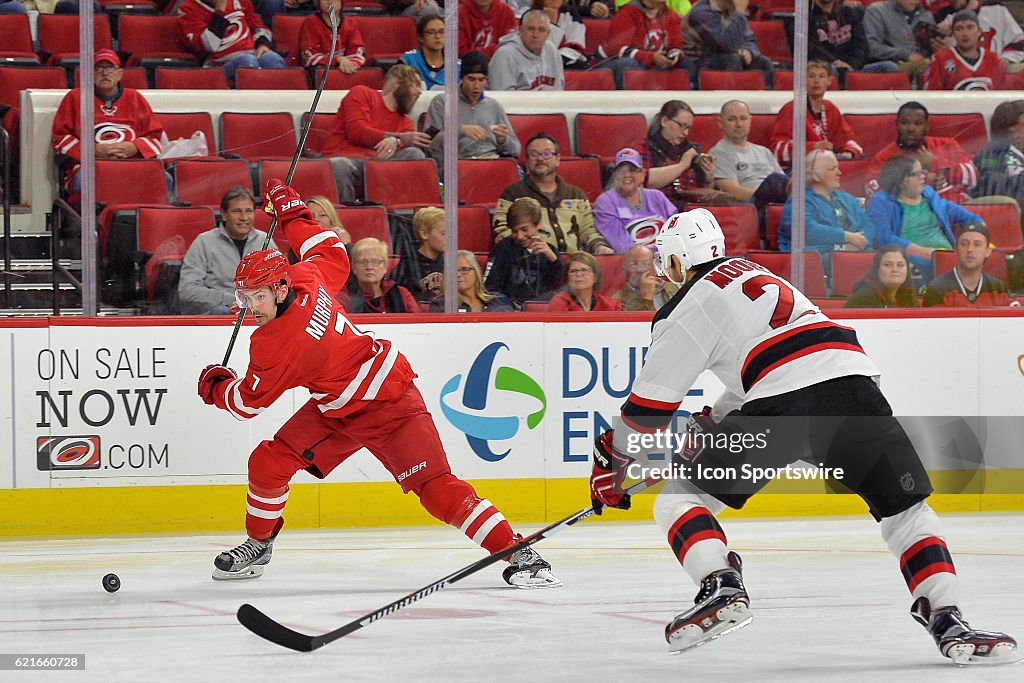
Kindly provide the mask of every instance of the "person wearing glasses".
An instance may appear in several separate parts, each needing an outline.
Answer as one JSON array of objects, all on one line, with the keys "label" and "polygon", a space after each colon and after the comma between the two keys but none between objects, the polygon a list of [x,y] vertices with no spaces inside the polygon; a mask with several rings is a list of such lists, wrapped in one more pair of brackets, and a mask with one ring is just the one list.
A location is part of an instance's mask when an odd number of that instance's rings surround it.
[{"label": "person wearing glasses", "polygon": [[[152,159],[158,157],[162,150],[161,140],[164,130],[145,98],[137,90],[121,86],[122,72],[120,59],[113,50],[103,49],[94,53],[95,76],[94,87],[94,133],[92,137],[96,160]],[[82,94],[80,88],[74,88],[66,94],[59,105],[53,122],[51,144],[57,155],[58,166],[66,167],[65,189],[77,195],[80,191],[79,165],[81,160],[81,141],[79,111]],[[171,176],[165,173],[169,191],[172,184]]]},{"label": "person wearing glasses", "polygon": [[[457,287],[459,302],[457,311],[474,313],[487,312],[511,312],[515,310],[510,300],[503,294],[489,292],[485,287],[482,271],[474,253],[467,250],[459,250],[457,262]],[[431,301],[430,312],[445,312],[445,299],[443,295]]]},{"label": "person wearing glasses", "polygon": [[332,32],[329,11],[334,8],[339,23],[336,43],[335,64],[326,65],[330,68],[336,67],[341,73],[352,74],[364,65],[366,60],[364,51],[365,43],[355,20],[342,14],[342,0],[318,0],[317,5],[320,12],[308,15],[300,27],[298,43],[302,65],[311,70],[324,65],[330,53]]},{"label": "person wearing glasses", "polygon": [[622,311],[622,304],[620,300],[601,294],[602,270],[595,257],[585,252],[575,252],[568,256],[565,268],[566,278],[566,287],[551,299],[548,305],[548,312]]},{"label": "person wearing glasses", "polygon": [[419,307],[413,295],[404,287],[391,280],[385,279],[388,263],[388,246],[377,238],[367,237],[356,242],[352,248],[351,257],[355,282],[350,281],[348,287],[339,292],[335,297],[348,313],[419,313]]},{"label": "person wearing glasses", "polygon": [[597,228],[617,253],[624,253],[635,244],[652,243],[663,222],[677,211],[665,195],[657,190],[644,188],[644,180],[646,173],[640,153],[633,148],[623,148],[616,154],[614,168],[612,172],[612,188],[601,194],[594,204],[594,215]]},{"label": "person wearing glasses", "polygon": [[416,69],[419,73],[423,81],[423,90],[443,90],[445,81],[444,52],[445,23],[442,17],[432,14],[423,14],[417,22],[417,32],[419,47],[405,52],[401,57],[402,62]]},{"label": "person wearing glasses", "polygon": [[962,207],[939,197],[935,189],[927,184],[927,172],[916,157],[897,156],[886,162],[879,175],[879,191],[872,195],[866,210],[876,229],[875,245],[897,244],[906,250],[911,263],[919,271],[914,282],[921,285],[931,279],[931,257],[934,250],[951,250],[955,241],[955,228],[970,223],[984,224],[982,218]]},{"label": "person wearing glasses", "polygon": [[650,246],[638,244],[631,247],[624,257],[624,268],[626,279],[623,287],[611,297],[622,302],[623,311],[657,311],[679,292],[679,286],[657,276],[654,264],[654,254]]},{"label": "person wearing glasses", "polygon": [[570,253],[582,250],[596,254],[607,254],[615,252],[596,228],[591,204],[581,188],[567,183],[557,174],[560,157],[559,144],[551,135],[541,132],[532,136],[526,143],[526,174],[523,179],[504,188],[496,204],[493,224],[497,242],[510,236],[512,230],[506,216],[512,203],[521,197],[530,197],[538,201],[543,209],[539,231],[555,252]]},{"label": "person wearing glasses", "polygon": [[648,130],[646,137],[632,146],[642,153],[644,165],[647,170],[647,187],[661,190],[680,210],[687,202],[698,201],[704,196],[714,193],[713,185],[716,165],[713,155],[700,153],[700,145],[687,139],[694,122],[693,108],[681,100],[669,100],[663,104]]}]

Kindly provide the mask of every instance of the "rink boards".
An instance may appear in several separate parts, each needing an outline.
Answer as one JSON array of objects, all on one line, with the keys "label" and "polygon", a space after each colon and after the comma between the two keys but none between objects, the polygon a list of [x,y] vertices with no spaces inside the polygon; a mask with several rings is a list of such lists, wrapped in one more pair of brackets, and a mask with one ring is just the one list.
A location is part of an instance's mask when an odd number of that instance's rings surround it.
[{"label": "rink boards", "polygon": [[[0,518],[7,535],[224,529],[239,527],[243,513],[246,457],[254,445],[267,438],[309,397],[305,391],[291,391],[259,417],[245,423],[202,403],[195,392],[200,369],[223,358],[231,323],[221,318],[89,319],[52,318],[47,320],[5,321],[0,327],[0,346],[6,362],[0,363],[0,453]],[[419,373],[417,383],[440,431],[453,470],[499,504],[513,521],[536,522],[560,518],[586,505],[592,436],[610,424],[641,366],[650,329],[649,317],[562,319],[534,317],[407,316],[361,326],[393,340]],[[882,388],[898,416],[979,417],[991,473],[984,488],[935,496],[936,507],[953,511],[1024,509],[1024,471],[1020,462],[1024,435],[1013,431],[1022,420],[992,420],[993,416],[1024,418],[1024,316],[1013,310],[970,316],[929,317],[922,312],[896,319],[853,314],[842,322],[855,328],[864,347],[882,370]],[[431,524],[413,496],[403,496],[384,468],[366,452],[354,456],[322,483],[302,471],[295,480],[287,512],[290,527]],[[819,490],[791,484],[754,499],[742,515],[856,514],[866,508],[856,497],[805,493]],[[945,439],[930,428],[914,438],[937,484],[956,474],[943,471]],[[679,409],[685,412],[713,403],[723,387],[710,373],[703,374]],[[254,327],[244,326],[229,364],[241,372],[247,361],[247,340]],[[644,495],[624,518],[647,516],[652,497]]]}]

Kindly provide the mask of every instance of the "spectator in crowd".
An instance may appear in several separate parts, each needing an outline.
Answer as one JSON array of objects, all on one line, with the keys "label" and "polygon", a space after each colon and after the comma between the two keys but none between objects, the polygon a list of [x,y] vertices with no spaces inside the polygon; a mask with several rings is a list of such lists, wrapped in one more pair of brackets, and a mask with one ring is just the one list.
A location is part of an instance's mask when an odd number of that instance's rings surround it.
[{"label": "spectator in crowd", "polygon": [[27,14],[28,11],[24,4],[19,0],[0,0],[0,15],[5,14]]},{"label": "spectator in crowd", "polygon": [[444,285],[445,211],[438,207],[425,207],[416,211],[413,216],[410,229],[417,248],[411,253],[400,253],[401,258],[392,275],[392,279],[411,293],[417,301],[428,302],[441,294]]},{"label": "spectator in crowd", "polygon": [[[314,15],[318,13],[319,0],[259,0],[253,4],[258,6],[258,10],[263,23],[272,30],[275,15],[302,16]],[[340,0],[337,9],[340,23],[341,4]]]},{"label": "spectator in crowd", "polygon": [[665,6],[665,0],[632,0],[616,12],[608,28],[608,38],[598,47],[598,56],[604,60],[600,66],[611,69],[617,89],[624,89],[624,71],[628,69],[663,69],[686,68],[692,83],[696,80],[696,64],[691,60],[684,60],[682,34],[682,22],[680,16]]},{"label": "spectator in crowd", "polygon": [[[94,133],[92,137],[96,160],[155,159],[162,150],[161,140],[164,130],[145,98],[137,90],[121,86],[123,73],[120,60],[114,50],[102,49],[94,52]],[[51,145],[59,156],[72,162],[65,177],[65,189],[74,194],[80,193],[81,179],[79,174],[81,157],[80,112],[81,88],[73,88],[65,94],[57,110],[52,126]],[[165,173],[169,190],[172,184],[171,176]]]},{"label": "spectator in crowd", "polygon": [[509,227],[509,238],[498,241],[492,249],[487,266],[485,285],[489,291],[503,292],[520,310],[526,301],[549,299],[562,282],[562,267],[557,254],[541,232],[542,206],[535,198],[521,196],[509,205],[507,211],[507,223]]},{"label": "spectator in crowd", "polygon": [[971,159],[954,138],[928,136],[929,112],[920,102],[913,101],[902,104],[897,112],[896,124],[897,140],[881,149],[870,161],[867,188],[870,194],[878,189],[878,176],[885,162],[897,155],[904,155],[916,158],[928,173],[927,183],[936,190],[941,198],[958,203],[969,200],[968,192],[978,183],[978,171]]},{"label": "spectator in crowd", "polygon": [[[254,228],[255,198],[248,187],[232,186],[222,197],[220,205],[220,225],[199,235],[190,246],[182,262],[178,290],[181,312],[185,314],[228,314],[235,301],[234,274],[243,256],[263,248],[266,233]],[[271,241],[269,248],[276,249],[276,245]]]},{"label": "spectator in crowd", "polygon": [[588,59],[585,53],[586,35],[586,27],[582,22],[577,8],[571,5],[565,0],[531,0],[530,8],[542,11],[548,16],[550,23],[550,32],[548,39],[558,50],[565,68],[586,68]]},{"label": "spectator in crowd", "polygon": [[349,313],[416,313],[420,310],[417,301],[409,291],[392,280],[386,278],[388,260],[387,245],[376,238],[367,237],[357,241],[352,247],[351,258],[354,280],[350,279],[348,287],[337,295],[337,299]]},{"label": "spectator in crowd", "polygon": [[998,104],[990,117],[991,139],[979,152],[974,159],[979,175],[978,183],[971,193],[975,197],[998,195],[1011,196],[1019,202],[1024,202],[1024,100],[1014,100]]},{"label": "spectator in crowd", "polygon": [[284,68],[284,60],[273,48],[272,32],[260,21],[250,0],[214,0],[211,5],[199,0],[185,0],[179,9],[178,24],[179,41],[206,66],[222,66],[228,81],[233,84],[237,68]]},{"label": "spectator in crowd", "polygon": [[601,294],[602,270],[594,256],[585,252],[573,252],[567,258],[565,269],[567,284],[563,290],[554,295],[548,305],[548,311],[555,312],[603,311],[622,311],[622,301]]},{"label": "spectator in crowd", "polygon": [[402,62],[415,68],[422,78],[424,90],[443,90],[445,79],[444,56],[445,23],[442,17],[435,14],[425,14],[417,21],[417,34],[420,47],[406,52],[401,57]]},{"label": "spectator in crowd", "polygon": [[[935,22],[933,16],[921,6],[920,0],[884,0],[870,5],[865,9],[864,26],[869,48],[868,61],[893,61],[913,79],[928,66],[930,56],[946,47],[939,32],[934,26]],[[915,32],[928,37],[919,42],[915,37]],[[915,30],[918,25],[923,25],[923,32]],[[935,31],[928,31],[929,24]]]},{"label": "spectator in crowd", "polygon": [[950,250],[955,241],[954,227],[973,222],[984,224],[980,217],[956,204],[940,198],[935,190],[926,184],[927,173],[916,158],[908,156],[897,156],[890,159],[883,167],[879,177],[879,191],[873,194],[868,204],[868,215],[876,229],[875,245],[896,243],[906,250],[911,263],[918,271],[914,280],[930,280],[932,252],[937,249]]},{"label": "spectator in crowd", "polygon": [[507,34],[515,32],[517,28],[516,18],[511,8],[501,0],[459,0],[458,20],[459,38],[459,57],[472,50],[480,50],[490,59],[497,49],[499,40]]},{"label": "spectator in crowd", "polygon": [[653,252],[649,246],[642,244],[636,244],[627,251],[624,260],[624,268],[626,279],[623,287],[611,297],[621,302],[623,311],[657,311],[679,291],[679,286],[658,277],[655,273]]},{"label": "spectator in crowd", "polygon": [[327,197],[319,195],[309,197],[305,202],[309,208],[314,220],[323,227],[334,231],[343,244],[350,245],[352,241],[351,235],[344,227],[340,219],[334,206]]},{"label": "spectator in crowd", "polygon": [[[805,248],[827,254],[833,250],[862,251],[871,247],[875,236],[875,227],[855,197],[840,189],[840,170],[838,161],[833,152],[826,150],[814,150],[807,155],[805,166],[807,181],[805,192]],[[779,250],[787,252],[791,250],[793,197],[789,197],[785,205],[779,227]]]},{"label": "spectator in crowd", "polygon": [[[486,97],[484,93],[488,82],[488,61],[481,51],[472,51],[465,54],[461,61],[461,73],[458,108],[459,130],[459,159],[488,159],[502,157],[517,158],[521,149],[520,143],[501,104],[495,99]],[[432,100],[427,111],[426,132],[433,137],[427,153],[435,160],[439,169],[443,168],[443,149],[446,103],[445,97],[442,93]]]},{"label": "spectator in crowd", "polygon": [[951,33],[952,15],[962,10],[970,10],[978,14],[981,31],[981,46],[999,56],[1008,73],[1015,73],[1024,68],[1024,30],[1006,7],[995,0],[987,0],[983,3],[979,0],[952,0],[952,4],[946,4],[937,10],[929,7],[939,28]]},{"label": "spectator in crowd", "polygon": [[391,5],[391,13],[411,17],[418,22],[421,19],[426,16],[443,16],[443,10],[438,4],[436,0],[395,0]]},{"label": "spectator in crowd", "polygon": [[910,274],[909,263],[905,249],[897,244],[888,244],[881,247],[876,251],[870,271],[856,283],[854,290],[844,306],[850,308],[864,307],[875,308],[916,307],[918,303]]},{"label": "spectator in crowd", "polygon": [[991,254],[990,236],[986,226],[979,224],[967,224],[958,234],[955,246],[957,262],[953,269],[936,277],[924,289],[923,306],[966,307],[1008,306],[1011,302],[1005,282],[983,273],[984,263]]},{"label": "spectator in crowd", "polygon": [[644,188],[645,171],[640,153],[633,148],[625,148],[618,151],[612,173],[612,188],[601,194],[592,206],[596,227],[616,253],[625,253],[635,244],[652,243],[664,221],[677,212],[676,208],[661,191]]},{"label": "spectator in crowd", "polygon": [[[837,106],[823,97],[831,84],[832,74],[828,63],[820,60],[809,60],[807,67],[806,153],[814,149],[831,150],[840,160],[863,157],[863,150],[850,126],[845,120]],[[776,119],[770,139],[771,148],[783,167],[788,168],[792,163],[793,147],[792,135],[794,102],[790,101],[783,106]]]},{"label": "spectator in crowd", "polygon": [[409,114],[422,92],[422,84],[419,73],[413,67],[400,63],[387,71],[381,92],[361,84],[353,86],[342,100],[322,150],[322,156],[330,160],[335,177],[339,199],[344,202],[355,201],[355,187],[362,184],[364,161],[369,158],[398,160],[426,158],[423,150],[430,144],[430,137],[424,133],[417,132]]},{"label": "spectator in crowd", "polygon": [[929,90],[995,90],[1003,88],[1006,80],[1005,66],[997,55],[980,46],[979,42],[981,31],[977,15],[973,11],[965,10],[955,14],[952,20],[952,34],[955,42],[954,46],[937,51],[924,75],[924,87]]},{"label": "spectator in crowd", "polygon": [[560,152],[558,142],[548,134],[541,132],[532,136],[526,143],[526,174],[523,179],[504,188],[497,202],[494,215],[494,228],[497,242],[512,234],[506,215],[512,203],[520,197],[531,197],[538,201],[543,209],[540,225],[540,233],[556,252],[570,253],[582,250],[597,254],[615,253],[595,227],[591,204],[581,188],[567,183],[557,174]]},{"label": "spectator in crowd", "polygon": [[551,30],[550,20],[542,10],[530,10],[523,15],[518,31],[501,37],[498,46],[491,59],[490,72],[490,82],[493,90],[518,90],[523,91],[564,90],[565,84],[563,65],[557,47],[547,40]]},{"label": "spectator in crowd", "polygon": [[686,202],[700,201],[701,196],[714,192],[713,181],[716,169],[714,157],[708,154],[701,154],[699,144],[689,141],[687,136],[694,123],[694,111],[682,100],[670,100],[664,103],[652,122],[645,138],[633,146],[642,153],[647,171],[647,186],[662,191],[681,211]]},{"label": "spectator in crowd", "polygon": [[[611,0],[569,0],[568,5],[578,10],[580,15],[585,17],[602,18],[606,18],[610,16],[611,12]],[[672,2],[686,3],[688,12],[689,5],[688,0],[672,0]],[[615,5],[619,6],[623,4],[629,0],[615,0]]]},{"label": "spectator in crowd", "polygon": [[766,86],[771,89],[773,82],[773,66],[771,61],[761,54],[754,34],[748,24],[747,13],[749,0],[697,0],[685,20],[689,30],[684,35],[697,36],[691,51],[690,44],[686,45],[689,56],[697,58],[698,68],[730,71],[757,70],[762,72]]},{"label": "spectator in crowd", "polygon": [[785,203],[789,192],[789,180],[769,148],[749,142],[751,115],[748,105],[740,100],[728,100],[720,109],[719,126],[723,132],[723,137],[709,150],[715,161],[714,181],[716,187],[739,201],[752,203],[759,207],[772,203]]},{"label": "spectator in crowd", "polygon": [[[511,312],[515,310],[511,301],[503,294],[489,292],[484,284],[484,280],[479,263],[474,253],[466,250],[458,250],[457,255],[457,291],[459,300],[458,311],[478,313],[483,312]],[[445,312],[445,299],[443,295],[430,302],[430,312]]]},{"label": "spectator in crowd", "polygon": [[897,62],[891,60],[873,61],[869,58],[868,44],[863,24],[863,7],[848,5],[841,0],[814,0],[809,11],[808,54],[810,59],[818,59],[829,63],[839,76],[840,87],[845,87],[845,76],[848,71],[881,72],[894,72],[898,70]]},{"label": "spectator in crowd", "polygon": [[324,65],[330,53],[332,32],[329,16],[330,9],[334,9],[339,23],[335,51],[334,64],[328,66],[337,68],[341,73],[352,74],[365,64],[365,44],[355,19],[342,15],[342,0],[317,0],[318,13],[307,16],[300,28],[298,45],[303,66],[310,68]]}]

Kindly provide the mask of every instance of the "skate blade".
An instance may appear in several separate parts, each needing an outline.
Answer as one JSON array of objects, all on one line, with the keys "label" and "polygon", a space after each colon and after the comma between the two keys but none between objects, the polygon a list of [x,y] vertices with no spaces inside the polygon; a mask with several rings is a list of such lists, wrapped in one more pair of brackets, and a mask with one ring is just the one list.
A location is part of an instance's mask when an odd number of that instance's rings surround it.
[{"label": "skate blade", "polygon": [[541,569],[534,574],[531,572],[522,572],[511,576],[509,582],[513,587],[526,590],[552,588],[558,587],[562,586],[562,581],[553,575],[549,570]]},{"label": "skate blade", "polygon": [[946,655],[959,667],[976,666],[988,666],[1014,664],[1024,661],[1013,643],[999,643],[982,653],[977,653],[977,644],[967,643],[952,646]]},{"label": "skate blade", "polygon": [[669,653],[674,655],[682,653],[700,646],[736,631],[751,623],[753,618],[748,606],[740,602],[721,608],[716,615],[718,621],[706,630],[695,624],[690,624],[676,631],[669,639]]},{"label": "skate blade", "polygon": [[212,579],[219,581],[245,580],[258,578],[263,575],[265,565],[252,565],[238,572],[227,572],[214,567],[212,574]]}]

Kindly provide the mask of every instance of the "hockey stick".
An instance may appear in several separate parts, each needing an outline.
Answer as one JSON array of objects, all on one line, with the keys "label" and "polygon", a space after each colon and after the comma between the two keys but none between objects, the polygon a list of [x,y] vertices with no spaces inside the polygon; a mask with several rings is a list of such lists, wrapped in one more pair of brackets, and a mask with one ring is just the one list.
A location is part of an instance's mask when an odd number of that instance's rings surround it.
[{"label": "hockey stick", "polygon": [[[285,185],[291,184],[299,158],[306,142],[313,117],[315,113],[335,55],[338,29],[338,22],[335,10],[332,6],[329,10],[332,38],[331,45],[325,67],[305,122],[303,123],[298,143],[285,179]],[[239,312],[221,366],[227,366],[235,343],[248,308],[243,306]],[[269,249],[270,242],[277,225],[278,217],[274,214],[263,244],[261,250]]]},{"label": "hockey stick", "polygon": [[[260,637],[287,648],[302,652],[310,652],[361,629],[378,620],[396,612],[473,574],[495,563],[513,553],[529,546],[585,519],[596,513],[595,507],[590,506],[573,514],[534,533],[498,552],[483,558],[405,596],[328,633],[312,636],[295,631],[274,620],[250,604],[242,604],[237,611],[237,619],[246,628]],[[624,490],[629,496],[639,493],[653,484],[655,480],[642,480]]]}]

